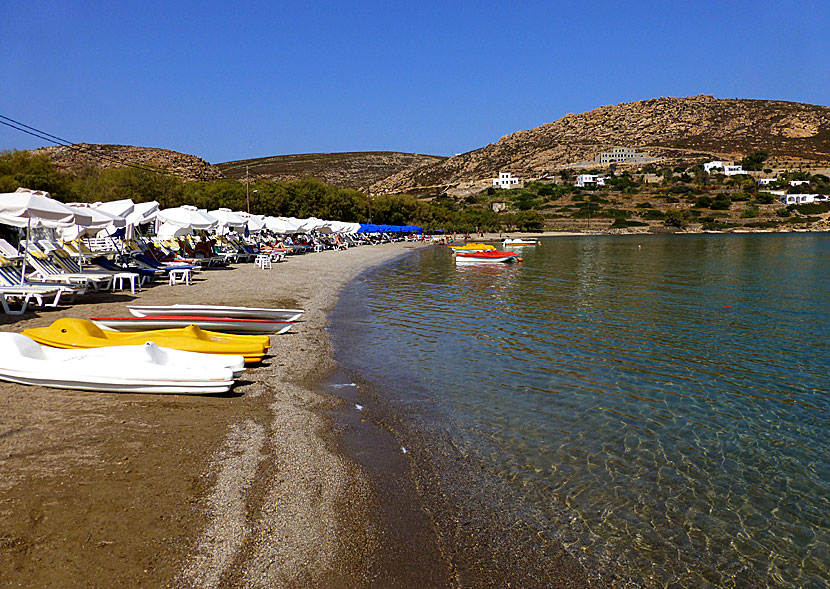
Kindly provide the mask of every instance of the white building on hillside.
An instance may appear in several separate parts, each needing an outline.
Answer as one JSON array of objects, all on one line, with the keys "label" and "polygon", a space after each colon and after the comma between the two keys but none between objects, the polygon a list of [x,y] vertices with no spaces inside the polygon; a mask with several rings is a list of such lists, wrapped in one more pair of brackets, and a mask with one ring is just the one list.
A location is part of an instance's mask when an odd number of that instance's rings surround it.
[{"label": "white building on hillside", "polygon": [[604,176],[588,174],[582,174],[576,177],[575,187],[604,186],[606,178]]},{"label": "white building on hillside", "polygon": [[813,194],[785,194],[781,196],[781,202],[786,205],[795,204],[808,204],[816,202],[826,202],[830,201],[830,197],[825,195]]},{"label": "white building on hillside", "polygon": [[810,180],[793,180],[789,181],[789,186],[798,186],[806,184],[810,184]]},{"label": "white building on hillside", "polygon": [[723,173],[725,176],[740,175],[747,173],[743,169],[741,165],[723,165]]},{"label": "white building on hillside", "polygon": [[594,162],[605,163],[645,163],[655,160],[646,152],[639,152],[632,148],[624,147],[613,147],[610,151],[602,152],[594,158]]},{"label": "white building on hillside", "polygon": [[758,184],[761,185],[766,186],[775,183],[777,180],[777,178],[762,178],[758,179]]},{"label": "white building on hillside", "polygon": [[511,172],[499,172],[499,177],[494,179],[493,180],[493,187],[498,188],[507,189],[516,188],[520,187],[520,179],[516,177],[513,177]]},{"label": "white building on hillside", "polygon": [[711,173],[711,169],[723,169],[724,165],[722,161],[716,161],[711,161],[703,164],[703,168],[706,173]]}]

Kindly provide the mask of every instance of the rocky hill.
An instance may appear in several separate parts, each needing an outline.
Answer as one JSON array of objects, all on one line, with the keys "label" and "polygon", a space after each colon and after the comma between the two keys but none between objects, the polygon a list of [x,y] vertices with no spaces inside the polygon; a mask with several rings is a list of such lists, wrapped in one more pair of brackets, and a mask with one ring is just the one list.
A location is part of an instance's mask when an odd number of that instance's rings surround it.
[{"label": "rocky hill", "polygon": [[716,156],[733,159],[761,149],[768,150],[773,157],[823,161],[830,161],[830,107],[771,100],[719,99],[705,95],[683,98],[668,97],[601,107],[582,114],[569,114],[554,122],[529,130],[516,132],[482,148],[412,170],[402,171],[373,185],[372,191],[382,193],[425,190],[488,182],[501,170],[510,170],[525,178],[536,178],[549,171],[592,158],[600,152],[618,146],[636,148],[658,158],[683,159]]},{"label": "rocky hill", "polygon": [[393,152],[349,152],[345,153],[322,153],[286,155],[235,161],[217,164],[217,168],[227,177],[240,180],[245,178],[247,173],[251,179],[280,180],[295,180],[307,177],[314,177],[328,184],[344,188],[365,189],[370,185],[397,173],[410,171],[428,165],[441,163],[446,157],[428,155]]},{"label": "rocky hill", "polygon": [[78,143],[68,146],[56,146],[37,149],[34,153],[46,153],[58,168],[77,173],[86,168],[115,168],[129,165],[163,171],[187,181],[212,180],[222,178],[222,174],[217,167],[196,156],[164,149],[116,145],[107,145]]}]

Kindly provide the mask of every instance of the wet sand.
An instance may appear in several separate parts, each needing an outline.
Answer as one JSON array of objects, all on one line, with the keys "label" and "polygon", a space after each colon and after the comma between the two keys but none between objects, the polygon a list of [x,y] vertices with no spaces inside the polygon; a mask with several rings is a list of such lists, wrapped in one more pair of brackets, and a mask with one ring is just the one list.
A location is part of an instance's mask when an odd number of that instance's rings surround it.
[{"label": "wet sand", "polygon": [[138,586],[247,587],[379,587],[503,586],[494,568],[552,572],[543,576],[507,575],[541,582],[540,586],[588,586],[588,578],[573,558],[561,553],[556,563],[520,562],[521,556],[505,550],[506,558],[492,558],[495,548],[474,556],[463,554],[424,498],[430,484],[410,474],[410,466],[389,430],[348,410],[343,399],[324,393],[320,383],[336,371],[326,327],[340,289],[363,271],[421,247],[409,242],[290,257],[269,271],[247,264],[203,272],[193,286],[159,284],[136,294],[108,293],[83,296],[76,304],[17,317],[0,316],[0,330],[11,331],[46,325],[61,317],[128,314],[126,304],[135,300],[145,304],[193,303],[305,308],[303,319],[288,334],[272,337],[271,351],[262,365],[247,369],[230,394],[219,396],[104,394],[0,383],[0,585],[13,587],[72,586],[85,587]]}]

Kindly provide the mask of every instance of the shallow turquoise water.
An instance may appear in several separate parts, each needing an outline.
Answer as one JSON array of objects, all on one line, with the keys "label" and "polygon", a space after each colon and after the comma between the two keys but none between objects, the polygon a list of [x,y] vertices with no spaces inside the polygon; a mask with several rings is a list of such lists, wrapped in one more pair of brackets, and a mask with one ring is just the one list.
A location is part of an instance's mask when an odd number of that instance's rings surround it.
[{"label": "shallow turquoise water", "polygon": [[512,486],[514,509],[539,512],[571,550],[604,569],[629,571],[646,586],[826,586],[830,580],[830,406],[829,387],[830,237],[823,235],[706,235],[546,238],[539,247],[523,250],[524,264],[456,266],[446,248],[426,249],[353,282],[332,318],[338,362],[378,385],[405,422],[424,429],[439,427],[484,464],[488,473]]}]

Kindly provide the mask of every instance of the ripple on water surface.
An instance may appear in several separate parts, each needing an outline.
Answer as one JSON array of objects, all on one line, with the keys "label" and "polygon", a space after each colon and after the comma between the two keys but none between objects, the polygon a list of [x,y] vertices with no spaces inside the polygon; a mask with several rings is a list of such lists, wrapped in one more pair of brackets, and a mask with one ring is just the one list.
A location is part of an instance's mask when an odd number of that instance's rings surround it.
[{"label": "ripple on water surface", "polygon": [[456,267],[446,249],[435,248],[379,270],[351,286],[334,318],[341,363],[383,386],[407,422],[433,428],[436,420],[492,474],[516,487],[517,509],[541,510],[569,546],[613,567],[633,570],[648,586],[826,586],[830,572],[830,481],[828,419],[828,324],[830,239],[820,235],[546,238],[541,246],[523,251],[524,265]]}]

